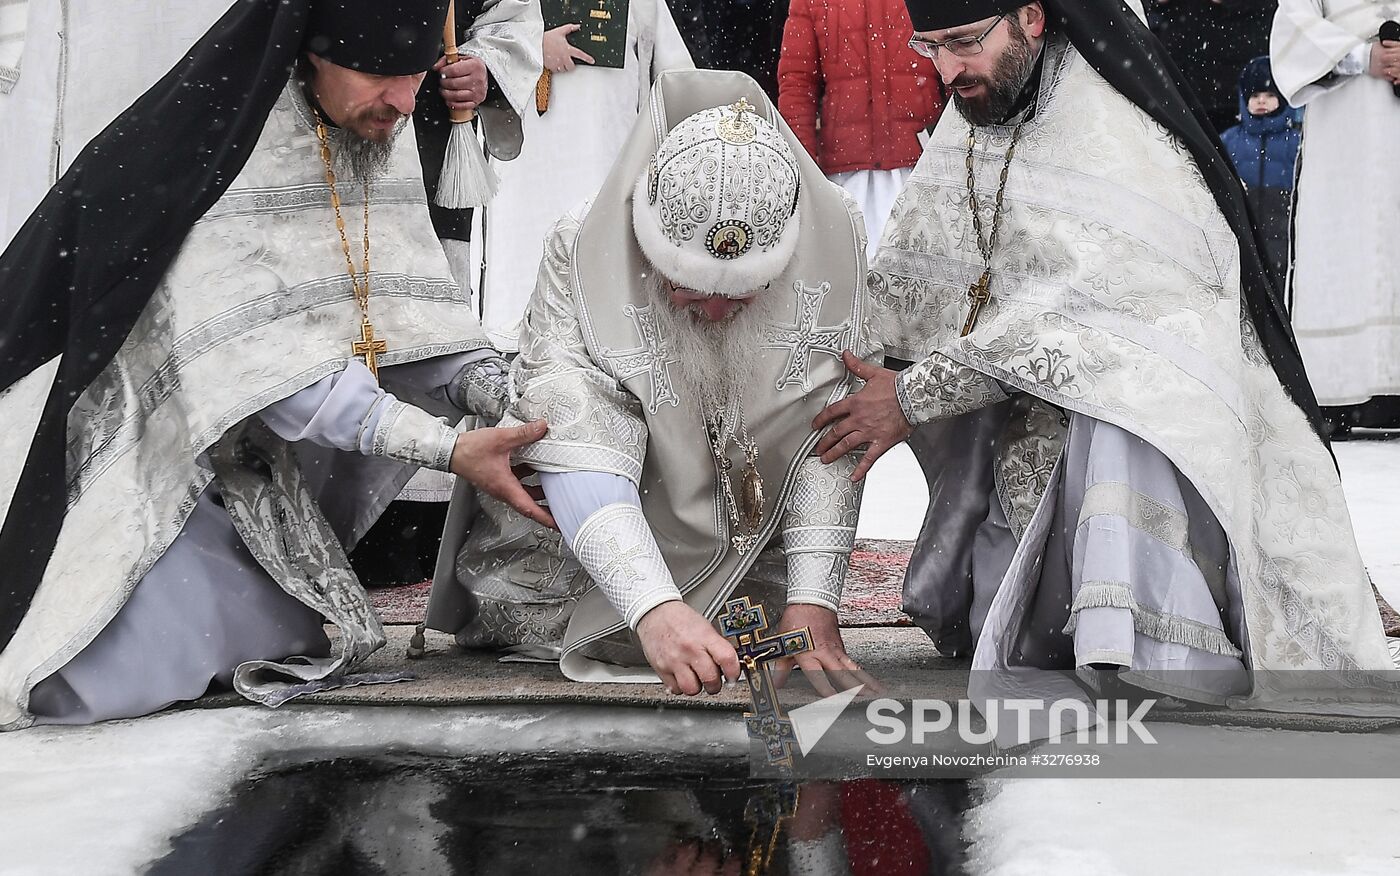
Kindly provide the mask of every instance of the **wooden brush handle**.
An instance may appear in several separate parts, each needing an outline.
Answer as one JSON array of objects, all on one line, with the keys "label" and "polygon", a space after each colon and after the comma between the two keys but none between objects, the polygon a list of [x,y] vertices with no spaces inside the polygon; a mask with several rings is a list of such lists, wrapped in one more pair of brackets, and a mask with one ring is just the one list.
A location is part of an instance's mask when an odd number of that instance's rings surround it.
[{"label": "wooden brush handle", "polygon": [[[450,0],[443,36],[444,52],[449,64],[457,62],[460,58],[456,38],[455,11],[455,0]],[[463,110],[449,109],[449,117],[453,123],[464,123],[472,121],[475,116],[475,111],[470,109]]]}]

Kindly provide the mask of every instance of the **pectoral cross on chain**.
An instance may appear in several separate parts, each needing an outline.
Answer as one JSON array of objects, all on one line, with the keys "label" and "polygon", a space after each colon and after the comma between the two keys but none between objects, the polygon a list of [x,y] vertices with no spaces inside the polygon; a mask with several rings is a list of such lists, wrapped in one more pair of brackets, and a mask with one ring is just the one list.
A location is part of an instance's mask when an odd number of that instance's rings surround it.
[{"label": "pectoral cross on chain", "polygon": [[967,319],[961,331],[962,338],[968,336],[974,328],[981,310],[990,299],[990,271],[984,271],[980,278],[968,289],[969,309]]},{"label": "pectoral cross on chain", "polygon": [[352,351],[355,356],[363,357],[364,363],[376,380],[378,379],[378,356],[387,353],[387,340],[376,338],[374,326],[367,318],[362,318],[360,329],[360,338],[352,343]]},{"label": "pectoral cross on chain", "polygon": [[762,742],[765,746],[770,764],[790,766],[792,760],[791,749],[796,737],[791,722],[784,714],[779,703],[769,664],[773,661],[812,649],[810,630],[806,627],[769,637],[763,636],[768,626],[763,606],[752,606],[748,596],[727,601],[725,612],[719,616],[721,632],[733,640],[749,687],[754,711],[744,714],[749,736]]}]

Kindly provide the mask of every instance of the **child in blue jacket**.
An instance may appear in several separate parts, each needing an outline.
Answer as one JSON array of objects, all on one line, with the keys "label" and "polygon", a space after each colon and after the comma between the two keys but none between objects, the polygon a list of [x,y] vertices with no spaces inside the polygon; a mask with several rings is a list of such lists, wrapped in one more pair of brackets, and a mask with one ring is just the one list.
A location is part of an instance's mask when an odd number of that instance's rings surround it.
[{"label": "child in blue jacket", "polygon": [[1283,290],[1289,262],[1290,215],[1296,163],[1301,139],[1300,113],[1288,105],[1274,82],[1268,57],[1259,57],[1249,62],[1242,72],[1239,83],[1240,124],[1225,131],[1222,138],[1243,183],[1263,239],[1267,266],[1276,279],[1278,289]]}]

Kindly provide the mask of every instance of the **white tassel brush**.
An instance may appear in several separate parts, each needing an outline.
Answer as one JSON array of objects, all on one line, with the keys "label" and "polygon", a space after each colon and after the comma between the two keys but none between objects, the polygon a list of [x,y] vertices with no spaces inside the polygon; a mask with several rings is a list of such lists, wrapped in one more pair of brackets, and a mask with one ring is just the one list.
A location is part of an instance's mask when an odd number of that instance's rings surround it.
[{"label": "white tassel brush", "polygon": [[[453,124],[434,200],[437,205],[449,209],[465,209],[485,206],[494,195],[498,187],[499,180],[489,166],[481,144],[471,123],[475,116],[474,110],[449,110]],[[455,63],[459,58],[456,36],[455,3],[450,3],[444,33],[445,54],[449,63]]]}]

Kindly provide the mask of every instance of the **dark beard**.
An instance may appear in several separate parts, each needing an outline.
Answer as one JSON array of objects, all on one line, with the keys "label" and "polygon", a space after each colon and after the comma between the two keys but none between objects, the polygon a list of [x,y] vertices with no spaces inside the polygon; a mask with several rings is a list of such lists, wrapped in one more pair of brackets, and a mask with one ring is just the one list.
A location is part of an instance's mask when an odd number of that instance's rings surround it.
[{"label": "dark beard", "polygon": [[348,127],[338,126],[329,121],[329,114],[319,104],[310,83],[314,80],[314,69],[304,53],[297,58],[295,74],[304,99],[317,118],[326,120],[327,136],[332,151],[335,170],[338,177],[351,176],[355,182],[365,185],[371,184],[386,172],[391,158],[394,143],[408,122],[406,115],[387,138],[382,141],[371,140],[360,136]]},{"label": "dark beard", "polygon": [[391,159],[395,141],[402,130],[406,120],[394,131],[394,135],[384,141],[366,139],[345,128],[333,129],[329,132],[337,166],[342,173],[348,170],[350,174],[357,183],[366,184],[372,183],[386,172]]},{"label": "dark beard", "polygon": [[[1005,122],[1011,114],[1034,69],[1035,58],[1025,33],[1015,20],[1008,20],[1011,42],[996,65],[990,79],[986,81],[986,95],[980,98],[968,100],[953,92],[953,101],[960,114],[973,126],[988,126]],[[976,82],[960,82],[956,80],[951,85],[970,85]]]}]

